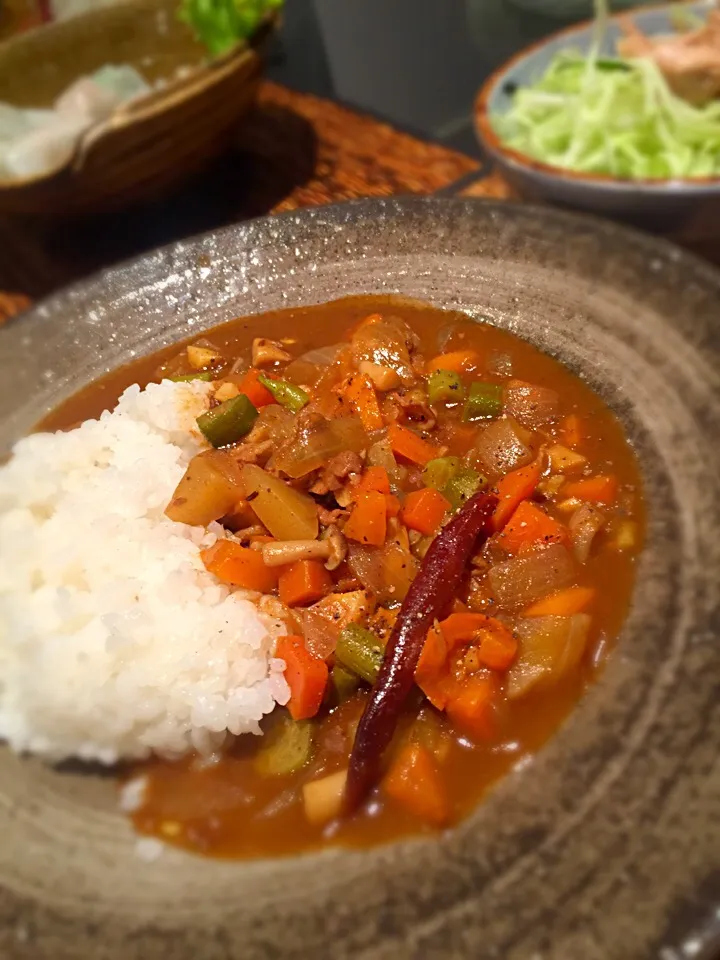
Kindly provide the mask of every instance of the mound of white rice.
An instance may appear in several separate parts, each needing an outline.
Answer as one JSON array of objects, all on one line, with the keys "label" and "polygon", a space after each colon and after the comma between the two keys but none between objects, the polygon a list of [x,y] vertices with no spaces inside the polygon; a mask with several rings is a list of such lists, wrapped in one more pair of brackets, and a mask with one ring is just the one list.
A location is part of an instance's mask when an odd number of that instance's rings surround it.
[{"label": "mound of white rice", "polygon": [[165,507],[191,456],[204,446],[194,420],[207,406],[208,384],[162,382],[141,391],[136,385],[125,391],[116,410],[66,433],[32,435],[18,443],[8,464],[0,468],[0,734],[16,751],[31,751],[54,761],[73,756],[110,763],[155,753],[177,757],[192,748],[208,754],[219,746],[227,733],[259,732],[258,721],[290,695],[282,673],[284,664],[272,656],[276,637],[285,631],[280,623],[260,614],[253,603],[230,592],[203,568],[198,552],[223,533],[175,523],[163,516]]}]

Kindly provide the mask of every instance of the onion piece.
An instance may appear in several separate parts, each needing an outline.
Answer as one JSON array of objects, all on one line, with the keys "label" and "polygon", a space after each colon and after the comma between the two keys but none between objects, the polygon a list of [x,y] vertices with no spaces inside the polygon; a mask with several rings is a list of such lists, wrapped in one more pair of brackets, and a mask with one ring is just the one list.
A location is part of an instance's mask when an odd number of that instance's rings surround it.
[{"label": "onion piece", "polygon": [[580,613],[569,617],[555,616],[521,619],[516,623],[515,632],[520,642],[518,657],[508,672],[506,694],[509,699],[518,699],[537,687],[556,683],[578,666],[586,648],[591,621],[590,615]]},{"label": "onion piece", "polygon": [[510,610],[516,610],[548,594],[569,585],[574,576],[574,566],[570,555],[562,544],[551,544],[545,547],[495,565],[490,569],[488,577],[494,597],[501,606]]},{"label": "onion piece", "polygon": [[516,380],[512,380],[504,389],[504,409],[507,414],[515,418],[524,426],[535,431],[553,421],[557,415],[559,404],[559,395],[553,390]]},{"label": "onion piece", "polygon": [[268,439],[273,440],[275,447],[279,447],[288,442],[295,430],[296,424],[296,416],[287,409],[278,404],[268,404],[260,409],[258,416],[250,433],[244,438],[246,442],[261,442]]},{"label": "onion piece", "polygon": [[294,479],[301,477],[324,465],[330,459],[340,453],[347,451],[358,453],[369,445],[368,437],[359,419],[355,417],[343,417],[331,420],[319,417],[309,420],[301,426],[294,440],[274,454],[272,465]]},{"label": "onion piece", "polygon": [[523,430],[521,435],[514,422],[507,418],[500,418],[481,430],[474,446],[474,453],[484,470],[495,476],[508,473],[531,462],[535,456],[527,444],[527,436]]},{"label": "onion piece", "polygon": [[315,365],[326,367],[331,365],[336,361],[338,353],[344,345],[339,343],[304,352],[297,360],[302,361]]},{"label": "onion piece", "polygon": [[349,543],[348,564],[357,578],[370,593],[381,603],[390,603],[394,601],[403,601],[419,568],[418,560],[406,549],[397,542],[390,541],[381,548],[376,550]]},{"label": "onion piece", "polygon": [[571,517],[568,524],[575,556],[579,562],[584,563],[588,560],[594,538],[605,525],[606,519],[602,511],[589,503],[585,503],[576,510]]},{"label": "onion piece", "polygon": [[302,625],[303,636],[306,647],[312,655],[324,660],[334,654],[341,628],[338,624],[333,622],[312,609],[308,608],[299,612]]},{"label": "onion piece", "polygon": [[407,384],[412,383],[415,379],[410,356],[410,350],[415,348],[416,342],[414,333],[403,321],[396,318],[389,318],[361,325],[352,336],[352,357],[354,365],[359,368],[360,363],[364,361],[390,368]]}]

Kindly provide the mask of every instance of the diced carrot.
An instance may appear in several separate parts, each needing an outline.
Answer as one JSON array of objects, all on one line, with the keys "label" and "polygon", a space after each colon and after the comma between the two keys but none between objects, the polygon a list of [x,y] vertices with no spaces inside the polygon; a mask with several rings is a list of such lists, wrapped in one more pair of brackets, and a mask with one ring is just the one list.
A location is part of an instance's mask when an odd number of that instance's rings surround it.
[{"label": "diced carrot", "polygon": [[482,665],[496,671],[507,671],[517,656],[518,646],[517,640],[506,626],[494,618],[488,618],[488,624],[480,631],[480,642],[476,649],[478,658]]},{"label": "diced carrot", "polygon": [[449,653],[462,645],[472,645],[477,649],[479,662],[483,665],[495,670],[506,670],[515,658],[517,651],[517,642],[506,626],[495,618],[479,613],[463,612],[451,614],[439,624]]},{"label": "diced carrot", "polygon": [[469,349],[462,349],[438,355],[429,362],[426,373],[430,374],[439,370],[446,370],[457,373],[470,372],[476,369],[481,364],[481,359],[479,355],[475,350]]},{"label": "diced carrot", "polygon": [[257,379],[261,371],[255,368],[251,368],[245,375],[238,386],[240,393],[245,394],[257,409],[277,402],[270,391]]},{"label": "diced carrot", "polygon": [[447,669],[434,677],[425,677],[417,684],[428,700],[436,709],[441,711],[445,710],[448,702],[455,693],[457,689],[457,682]]},{"label": "diced carrot", "polygon": [[386,501],[387,515],[388,518],[394,518],[400,513],[401,507],[401,503],[398,497],[392,494],[390,494],[385,497]]},{"label": "diced carrot", "polygon": [[448,648],[446,640],[442,631],[438,626],[431,627],[427,634],[415,672],[415,680],[421,688],[424,679],[435,679],[442,672],[447,660]]},{"label": "diced carrot", "polygon": [[453,613],[439,623],[441,629],[449,650],[452,650],[464,643],[468,644],[474,641],[479,631],[485,628],[490,618],[486,614],[466,612],[468,613]]},{"label": "diced carrot", "polygon": [[285,661],[285,678],[290,690],[290,699],[288,703],[288,710],[295,721],[311,718],[316,715],[321,706],[328,680],[328,667],[324,660],[315,657],[308,651],[301,637],[295,636],[285,636],[278,639],[275,653],[276,657]]},{"label": "diced carrot", "polygon": [[424,746],[416,743],[407,743],[401,748],[391,764],[382,784],[384,792],[416,817],[432,824],[439,826],[447,822],[450,815],[450,803],[445,786],[432,755]]},{"label": "diced carrot", "polygon": [[577,414],[572,414],[565,418],[560,425],[560,435],[564,444],[573,449],[581,445],[584,435],[583,424],[581,419]]},{"label": "diced carrot", "polygon": [[376,392],[370,381],[359,374],[354,374],[349,379],[345,388],[345,395],[352,408],[358,415],[366,431],[371,432],[382,429],[385,425],[380,408]]},{"label": "diced carrot", "polygon": [[387,505],[386,496],[379,492],[371,490],[358,497],[343,531],[346,537],[366,545],[381,546],[385,541],[387,530]]},{"label": "diced carrot", "polygon": [[408,493],[403,504],[401,514],[403,523],[409,528],[417,531],[425,535],[430,535],[437,530],[451,505],[447,499],[438,491],[429,487]]},{"label": "diced carrot", "polygon": [[525,610],[523,616],[571,616],[585,610],[593,601],[596,595],[596,589],[582,586],[572,586],[548,596],[536,602]]},{"label": "diced carrot", "polygon": [[392,424],[388,429],[388,436],[393,452],[407,461],[423,466],[439,455],[439,448],[423,439],[409,429],[397,424]]},{"label": "diced carrot", "polygon": [[243,546],[233,541],[223,539],[217,541],[214,545],[201,552],[201,558],[207,570],[225,583],[269,594],[277,586],[279,569],[265,566],[261,552]]},{"label": "diced carrot", "polygon": [[450,721],[461,731],[474,738],[482,740],[491,740],[495,738],[497,729],[496,717],[497,695],[497,685],[490,676],[475,676],[469,678],[458,687],[458,691],[449,699],[445,709]]},{"label": "diced carrot", "polygon": [[567,482],[563,487],[563,496],[567,498],[610,504],[616,499],[618,484],[615,475],[598,475],[585,479]]},{"label": "diced carrot", "polygon": [[278,590],[281,601],[290,607],[308,605],[321,599],[332,589],[333,583],[330,573],[319,560],[301,560],[282,568],[278,582]]},{"label": "diced carrot", "polygon": [[388,496],[391,492],[389,478],[386,469],[381,466],[370,466],[365,470],[359,483],[354,489],[355,496],[363,494],[372,491],[378,492]]},{"label": "diced carrot", "polygon": [[540,479],[542,468],[541,462],[539,458],[533,463],[507,474],[498,481],[495,487],[499,502],[493,515],[492,526],[496,532],[503,528],[522,500],[527,499],[534,491]]},{"label": "diced carrot", "polygon": [[565,542],[569,536],[567,528],[543,511],[528,499],[520,503],[499,535],[499,541],[502,546],[511,553],[516,553],[525,545],[557,543]]}]

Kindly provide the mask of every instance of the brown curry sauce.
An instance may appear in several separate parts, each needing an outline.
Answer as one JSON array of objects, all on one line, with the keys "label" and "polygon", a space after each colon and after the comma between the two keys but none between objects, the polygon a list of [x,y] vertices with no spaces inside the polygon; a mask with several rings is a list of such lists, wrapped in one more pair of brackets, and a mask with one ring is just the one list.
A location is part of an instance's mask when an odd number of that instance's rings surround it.
[{"label": "brown curry sauce", "polygon": [[[377,790],[363,810],[351,818],[316,827],[305,819],[300,790],[305,781],[346,766],[350,743],[348,730],[359,718],[367,692],[362,691],[320,720],[312,763],[296,773],[270,778],[260,775],[252,764],[258,741],[250,735],[240,739],[218,762],[209,764],[192,757],[175,763],[155,759],[132,774],[146,773],[149,782],[143,806],[133,816],[138,831],[197,852],[220,857],[250,857],[294,853],[330,844],[363,847],[433,830]],[[370,312],[398,313],[421,338],[421,350],[428,358],[440,352],[451,328],[454,342],[473,347],[485,358],[494,352],[511,356],[514,377],[559,392],[563,415],[578,413],[589,428],[581,449],[596,472],[612,472],[619,480],[622,511],[643,529],[644,519],[638,466],[618,421],[599,397],[561,364],[505,331],[471,321],[466,317],[394,298],[358,297],[320,306],[286,310],[232,321],[201,334],[232,356],[249,351],[253,337],[294,338],[293,356],[340,341],[350,328]],[[538,750],[565,719],[589,683],[595,679],[625,617],[631,597],[637,550],[619,551],[602,534],[578,581],[597,588],[599,602],[594,605],[589,650],[579,669],[559,683],[505,704],[498,742],[474,744],[461,735],[446,732],[442,774],[452,801],[454,823],[469,813],[493,783]],[[42,429],[62,429],[96,416],[113,405],[127,385],[155,381],[160,364],[179,353],[178,343],[112,372],[70,398],[44,420]],[[409,717],[420,708],[420,696],[409,708]]]}]

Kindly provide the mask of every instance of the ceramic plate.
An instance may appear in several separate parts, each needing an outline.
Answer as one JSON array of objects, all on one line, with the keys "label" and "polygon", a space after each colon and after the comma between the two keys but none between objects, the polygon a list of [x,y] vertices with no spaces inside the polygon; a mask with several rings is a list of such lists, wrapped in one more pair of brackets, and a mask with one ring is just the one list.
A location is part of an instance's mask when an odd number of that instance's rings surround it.
[{"label": "ceramic plate", "polygon": [[503,780],[469,820],[445,835],[356,852],[330,851],[287,859],[232,863],[200,859],[170,848],[153,864],[137,859],[132,831],[117,809],[113,779],[71,769],[56,770],[0,752],[0,957],[39,960],[207,960],[463,958],[513,960],[682,960],[710,948],[720,899],[720,667],[718,582],[720,578],[720,274],[675,248],[602,222],[527,207],[473,201],[409,199],[361,202],[259,220],[150,254],[64,292],[0,330],[0,453],[68,393],[124,361],[239,314],[332,299],[342,294],[396,292],[489,318],[563,360],[602,395],[622,419],[642,465],[649,516],[648,544],[640,563],[633,609],[607,669],[554,739],[534,760]]},{"label": "ceramic plate", "polygon": [[[691,179],[622,180],[608,175],[577,172],[547,165],[506,146],[496,132],[493,117],[508,112],[514,91],[533,82],[543,75],[556,55],[563,51],[590,52],[595,34],[594,23],[587,23],[562,30],[530,46],[513,57],[486,80],[476,99],[475,112],[476,129],[481,143],[508,180],[521,196],[600,214],[663,231],[717,237],[720,208],[720,177]],[[609,56],[615,55],[617,41],[622,36],[621,19],[631,17],[639,29],[651,37],[674,33],[679,4],[671,3],[641,8],[611,17],[601,52]],[[682,5],[686,14],[704,20],[715,4],[710,0],[696,0]]]}]

